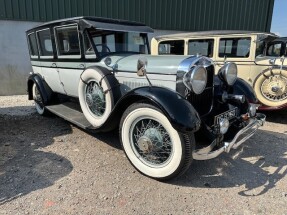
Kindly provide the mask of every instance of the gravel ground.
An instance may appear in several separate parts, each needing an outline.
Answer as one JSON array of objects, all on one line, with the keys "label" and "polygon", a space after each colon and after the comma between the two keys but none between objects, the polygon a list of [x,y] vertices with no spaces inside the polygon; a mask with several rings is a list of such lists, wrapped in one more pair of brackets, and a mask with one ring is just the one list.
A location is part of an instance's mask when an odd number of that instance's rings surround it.
[{"label": "gravel ground", "polygon": [[137,172],[129,163],[120,147],[117,132],[113,132],[102,134],[95,134],[84,131],[55,116],[47,117],[38,116],[35,112],[32,101],[27,101],[27,96],[0,97],[0,214],[146,214],[287,214],[287,125],[287,111],[267,113],[268,121],[264,127],[238,150],[209,161],[194,161],[187,173],[181,177],[166,183],[159,182],[146,177]]}]

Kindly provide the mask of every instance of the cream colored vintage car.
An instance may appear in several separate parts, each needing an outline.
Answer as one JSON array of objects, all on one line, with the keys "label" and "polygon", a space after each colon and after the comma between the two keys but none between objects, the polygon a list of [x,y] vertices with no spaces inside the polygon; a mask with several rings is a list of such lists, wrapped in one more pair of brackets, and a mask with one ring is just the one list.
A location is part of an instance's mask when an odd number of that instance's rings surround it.
[{"label": "cream colored vintage car", "polygon": [[236,63],[238,68],[238,77],[243,79],[250,84],[253,88],[259,101],[263,104],[260,108],[265,110],[282,109],[287,107],[287,60],[284,61],[284,56],[280,57],[280,49],[279,44],[272,43],[278,36],[272,33],[255,32],[245,31],[207,31],[201,32],[184,33],[159,36],[152,39],[151,44],[151,54],[156,55],[201,55],[209,57],[215,62],[216,74],[226,61]]}]

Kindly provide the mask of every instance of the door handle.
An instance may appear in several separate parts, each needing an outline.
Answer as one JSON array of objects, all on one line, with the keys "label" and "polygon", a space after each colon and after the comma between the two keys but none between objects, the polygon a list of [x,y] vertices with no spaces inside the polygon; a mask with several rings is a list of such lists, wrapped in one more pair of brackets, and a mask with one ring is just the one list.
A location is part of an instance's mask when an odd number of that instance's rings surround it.
[{"label": "door handle", "polygon": [[78,68],[83,69],[85,68],[85,65],[84,64],[80,64],[78,67]]},{"label": "door handle", "polygon": [[57,67],[56,63],[52,63],[52,66],[50,67],[56,68]]}]

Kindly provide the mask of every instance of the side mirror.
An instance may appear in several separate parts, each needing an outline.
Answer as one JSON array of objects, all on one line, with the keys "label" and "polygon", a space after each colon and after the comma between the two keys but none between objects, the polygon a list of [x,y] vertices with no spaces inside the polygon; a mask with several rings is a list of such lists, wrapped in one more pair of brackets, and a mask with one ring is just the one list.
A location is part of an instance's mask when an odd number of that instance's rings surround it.
[{"label": "side mirror", "polygon": [[141,76],[145,76],[146,75],[147,59],[145,58],[139,58],[137,64],[137,75],[141,77]]}]

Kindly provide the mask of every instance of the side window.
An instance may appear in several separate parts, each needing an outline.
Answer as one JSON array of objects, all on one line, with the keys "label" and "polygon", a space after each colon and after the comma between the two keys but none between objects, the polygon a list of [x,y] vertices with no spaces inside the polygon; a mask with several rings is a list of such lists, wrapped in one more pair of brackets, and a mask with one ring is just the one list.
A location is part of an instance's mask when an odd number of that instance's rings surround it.
[{"label": "side window", "polygon": [[281,54],[281,49],[282,45],[280,41],[279,43],[273,43],[268,46],[266,55],[269,56],[280,56]]},{"label": "side window", "polygon": [[55,30],[57,44],[57,48],[58,56],[61,58],[65,58],[69,57],[74,58],[80,58],[80,48],[78,31],[77,26],[69,26],[65,27],[57,27]]},{"label": "side window", "polygon": [[160,42],[158,49],[159,56],[160,55],[184,55],[184,40],[175,40],[171,41],[168,41]]},{"label": "side window", "polygon": [[53,50],[51,38],[50,29],[46,29],[37,32],[38,41],[40,53],[40,57],[53,57]]},{"label": "side window", "polygon": [[32,33],[28,35],[28,42],[30,55],[33,59],[34,58],[38,57],[38,50],[36,38],[35,33]]},{"label": "side window", "polygon": [[232,57],[236,58],[240,57],[241,58],[248,58],[250,53],[251,38],[222,38],[221,40],[220,38],[219,49],[219,57],[224,57],[224,56],[228,57]]},{"label": "side window", "polygon": [[204,39],[200,40],[189,40],[188,45],[188,55],[198,55],[196,54],[202,55],[208,57],[213,57],[213,53],[214,41],[213,39]]}]

